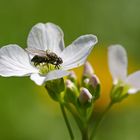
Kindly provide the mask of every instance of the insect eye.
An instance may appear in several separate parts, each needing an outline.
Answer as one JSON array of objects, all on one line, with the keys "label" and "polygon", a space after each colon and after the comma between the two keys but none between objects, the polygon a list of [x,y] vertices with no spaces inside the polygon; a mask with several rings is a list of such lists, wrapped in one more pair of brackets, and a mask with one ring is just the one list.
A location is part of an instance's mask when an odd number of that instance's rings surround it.
[{"label": "insect eye", "polygon": [[62,57],[61,59],[59,56],[58,61],[61,63],[63,63]]}]

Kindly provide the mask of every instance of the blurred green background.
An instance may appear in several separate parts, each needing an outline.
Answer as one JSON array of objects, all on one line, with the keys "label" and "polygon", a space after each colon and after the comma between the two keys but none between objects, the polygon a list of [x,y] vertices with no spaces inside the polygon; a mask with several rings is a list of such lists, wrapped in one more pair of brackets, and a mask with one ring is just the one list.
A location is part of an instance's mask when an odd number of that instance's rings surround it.
[{"label": "blurred green background", "polygon": [[[18,44],[24,48],[26,47],[26,41],[29,31],[33,25],[39,22],[52,22],[59,25],[63,30],[65,34],[65,45],[69,44],[80,35],[90,33],[94,34],[98,36],[99,42],[90,55],[89,60],[94,67],[96,72],[99,76],[102,84],[102,97],[98,103],[97,102],[96,111],[98,112],[105,107],[108,102],[108,93],[111,86],[111,78],[108,71],[107,60],[107,49],[108,45],[116,43],[124,45],[127,50],[129,58],[129,72],[132,72],[140,68],[140,54],[140,0],[105,0],[107,1],[99,0],[0,0],[0,45],[1,47],[8,44],[14,43]],[[58,104],[49,98],[44,88],[36,85],[28,78],[4,78],[0,77],[0,140],[67,140],[70,138],[60,112]],[[103,122],[97,135],[96,140],[140,140],[140,93],[129,97],[121,103],[113,107],[106,117],[105,121]],[[74,132],[80,140],[80,135],[78,129],[72,119]],[[82,72],[82,67],[75,70],[78,74]]]}]

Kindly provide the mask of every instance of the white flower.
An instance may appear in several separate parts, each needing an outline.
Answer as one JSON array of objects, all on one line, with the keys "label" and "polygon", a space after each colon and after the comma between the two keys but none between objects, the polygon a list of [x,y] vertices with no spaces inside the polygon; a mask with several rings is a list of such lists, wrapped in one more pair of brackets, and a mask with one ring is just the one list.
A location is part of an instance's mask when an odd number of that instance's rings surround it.
[{"label": "white flower", "polygon": [[128,94],[129,92],[129,94],[133,94],[139,91],[140,89],[140,71],[137,71],[133,73],[128,76],[127,75],[127,54],[124,48],[120,45],[113,45],[109,47],[108,52],[108,59],[110,72],[113,78],[113,82],[115,85],[119,83],[117,82],[122,82],[123,84],[124,85],[129,86]]},{"label": "white flower", "polygon": [[41,85],[46,81],[55,79],[60,78],[69,74],[67,70],[80,66],[85,62],[87,57],[91,51],[93,47],[97,42],[97,37],[91,34],[81,36],[77,39],[71,44],[67,47],[65,49],[63,38],[63,33],[61,29],[56,25],[51,23],[44,24],[42,23],[37,23],[31,30],[28,37],[27,41],[27,45],[28,49],[36,49],[40,50],[53,52],[63,60],[63,62],[60,66],[60,69],[55,69],[48,71],[44,74],[43,75],[40,71],[40,67],[35,66],[31,61],[33,57],[34,56],[29,55],[25,50],[16,45],[11,44],[3,47],[0,50],[0,75],[5,77],[16,76],[30,76],[31,80],[33,80],[36,84]]}]

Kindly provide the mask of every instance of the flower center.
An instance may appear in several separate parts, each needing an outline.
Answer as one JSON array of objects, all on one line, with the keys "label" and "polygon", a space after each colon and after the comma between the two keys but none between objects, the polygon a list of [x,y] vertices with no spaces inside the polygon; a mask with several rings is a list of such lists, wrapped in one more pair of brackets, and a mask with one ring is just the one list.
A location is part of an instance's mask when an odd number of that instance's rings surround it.
[{"label": "flower center", "polygon": [[60,67],[59,68],[52,64],[45,63],[41,63],[35,66],[39,69],[39,73],[42,75],[44,75],[53,70],[59,69]]}]

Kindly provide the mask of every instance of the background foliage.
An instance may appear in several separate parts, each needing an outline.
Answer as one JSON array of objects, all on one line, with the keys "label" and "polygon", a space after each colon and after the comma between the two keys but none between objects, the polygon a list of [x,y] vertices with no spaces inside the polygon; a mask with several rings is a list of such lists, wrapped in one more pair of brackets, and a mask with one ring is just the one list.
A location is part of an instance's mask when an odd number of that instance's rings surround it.
[{"label": "background foliage", "polygon": [[[39,22],[52,22],[59,25],[63,30],[65,34],[65,41],[66,45],[70,44],[75,39],[82,34],[92,33],[97,35],[99,40],[98,44],[88,59],[94,67],[101,80],[102,86],[102,97],[96,106],[97,113],[104,108],[108,101],[108,93],[111,86],[111,78],[108,71],[107,60],[107,49],[108,45],[116,43],[124,45],[128,52],[129,60],[129,72],[132,72],[140,68],[139,57],[140,47],[140,0],[105,0],[107,1],[99,0],[0,0],[0,45],[1,47],[8,44],[14,43],[18,44],[24,48],[26,47],[26,41],[29,31],[33,25]],[[29,78],[4,78],[0,77],[0,140],[43,140],[68,139],[68,133],[59,109],[56,103],[49,98],[44,88],[36,86]],[[127,140],[139,140],[140,138],[140,94],[137,94],[130,97],[120,104],[116,105],[107,116],[100,129],[97,136],[97,140],[105,139],[108,140],[116,140],[120,139]],[[78,74],[82,72],[82,67],[75,70]],[[79,131],[75,128],[75,134],[79,136]],[[72,122],[75,127],[75,123],[72,120]]]}]

